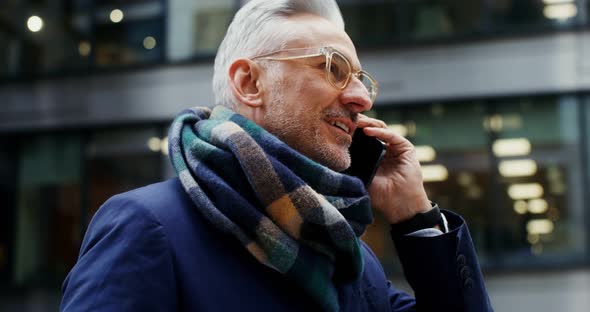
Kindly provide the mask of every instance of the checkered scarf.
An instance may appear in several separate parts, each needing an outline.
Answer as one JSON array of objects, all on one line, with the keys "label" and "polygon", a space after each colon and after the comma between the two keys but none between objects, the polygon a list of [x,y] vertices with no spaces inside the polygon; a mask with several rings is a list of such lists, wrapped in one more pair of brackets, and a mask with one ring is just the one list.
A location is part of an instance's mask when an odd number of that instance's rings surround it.
[{"label": "checkered scarf", "polygon": [[235,236],[258,261],[283,274],[299,285],[317,301],[325,310],[338,311],[338,297],[334,282],[356,280],[362,275],[363,262],[358,238],[372,220],[368,195],[360,180],[333,171],[309,159],[288,146],[250,120],[226,108],[219,106],[212,110],[208,108],[196,108],[185,110],[178,115],[171,126],[169,136],[169,155],[183,185],[199,212],[218,230]]}]

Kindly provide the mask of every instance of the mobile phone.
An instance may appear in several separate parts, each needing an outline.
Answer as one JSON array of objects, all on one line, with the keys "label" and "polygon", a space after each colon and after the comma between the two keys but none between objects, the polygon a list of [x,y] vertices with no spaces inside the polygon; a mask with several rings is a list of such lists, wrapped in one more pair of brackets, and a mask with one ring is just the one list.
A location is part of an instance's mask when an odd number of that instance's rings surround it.
[{"label": "mobile phone", "polygon": [[351,157],[351,166],[342,173],[357,177],[363,182],[366,187],[370,185],[374,176],[385,153],[385,144],[379,140],[373,137],[367,136],[364,132],[362,128],[357,128],[353,135],[352,142],[349,148],[349,152]]}]

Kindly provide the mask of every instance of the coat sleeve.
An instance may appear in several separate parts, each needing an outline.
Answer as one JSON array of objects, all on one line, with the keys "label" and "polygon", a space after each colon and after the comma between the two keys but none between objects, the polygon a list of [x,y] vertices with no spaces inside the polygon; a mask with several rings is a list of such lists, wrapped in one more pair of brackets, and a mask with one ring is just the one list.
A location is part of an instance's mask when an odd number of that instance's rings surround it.
[{"label": "coat sleeve", "polygon": [[161,225],[149,211],[131,199],[119,195],[108,200],[96,213],[85,235],[78,260],[64,281],[62,289],[63,295],[60,311],[173,311],[177,309],[174,273],[172,258],[168,242]]},{"label": "coat sleeve", "polygon": [[449,223],[449,232],[438,236],[430,237],[419,237],[391,234],[403,267],[405,277],[415,293],[417,311],[493,311],[491,306],[473,244],[467,226],[461,217],[449,211],[443,211]]}]

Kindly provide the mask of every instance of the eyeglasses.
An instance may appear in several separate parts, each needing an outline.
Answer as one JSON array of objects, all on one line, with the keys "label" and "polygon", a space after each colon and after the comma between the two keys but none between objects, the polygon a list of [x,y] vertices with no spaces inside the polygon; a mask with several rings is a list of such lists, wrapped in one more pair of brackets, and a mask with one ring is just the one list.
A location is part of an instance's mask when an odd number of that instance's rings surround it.
[{"label": "eyeglasses", "polygon": [[364,85],[373,104],[378,92],[378,83],[370,74],[363,70],[353,72],[350,61],[340,52],[332,47],[321,47],[319,48],[300,48],[280,50],[256,56],[249,58],[253,60],[259,59],[284,61],[289,60],[316,57],[324,55],[326,59],[325,66],[326,80],[335,88],[341,90],[345,89],[348,85],[352,76],[356,77]]}]

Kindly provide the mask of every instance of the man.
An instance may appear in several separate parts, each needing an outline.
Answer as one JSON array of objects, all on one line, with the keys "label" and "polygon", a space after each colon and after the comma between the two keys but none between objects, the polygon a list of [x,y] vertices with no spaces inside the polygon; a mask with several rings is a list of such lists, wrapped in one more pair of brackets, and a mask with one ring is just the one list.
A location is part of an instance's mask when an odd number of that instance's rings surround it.
[{"label": "man", "polygon": [[[215,65],[214,90],[218,106],[212,109],[196,108],[180,113],[170,129],[170,158],[180,177],[113,197],[103,205],[94,217],[86,234],[77,263],[64,282],[62,311],[357,311],[490,311],[491,307],[467,227],[459,216],[447,211],[443,214],[428,200],[422,182],[420,167],[411,143],[387,129],[384,122],[361,115],[372,106],[377,90],[375,79],[362,70],[352,42],[346,34],[338,7],[333,0],[252,0],[237,13],[218,52]],[[407,278],[415,293],[415,299],[397,289],[387,281],[381,266],[369,248],[358,238],[371,221],[370,206],[380,211],[392,225],[392,234]],[[387,144],[386,154],[367,192],[359,179],[338,173],[351,165],[348,150],[354,130],[358,128]]]}]

